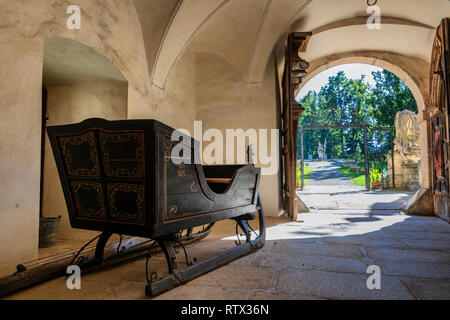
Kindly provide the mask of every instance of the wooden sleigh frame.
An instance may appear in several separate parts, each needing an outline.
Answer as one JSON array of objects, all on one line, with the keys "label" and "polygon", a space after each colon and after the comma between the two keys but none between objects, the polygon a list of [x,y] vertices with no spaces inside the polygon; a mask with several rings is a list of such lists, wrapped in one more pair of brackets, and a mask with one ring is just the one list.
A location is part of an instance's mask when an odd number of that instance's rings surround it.
[{"label": "wooden sleigh frame", "polygon": [[[236,166],[204,166],[194,163],[194,159],[198,159],[199,143],[183,133],[177,141],[172,140],[173,129],[155,120],[135,120],[107,121],[103,119],[89,119],[77,124],[47,127],[47,130],[56,162],[72,227],[103,232],[98,237],[94,261],[95,265],[101,264],[108,239],[114,234],[134,236],[153,239],[159,244],[167,260],[169,274],[161,279],[149,279],[145,291],[147,295],[154,296],[178,286],[262,247],[265,241],[265,220],[261,200],[258,193],[261,172],[253,164]],[[190,265],[179,270],[174,247],[178,243],[194,241],[206,237],[214,223],[226,219],[233,219],[245,235],[245,242],[205,260]],[[259,232],[256,238],[252,239],[248,221],[255,219],[258,212]],[[178,154],[172,151],[179,143],[192,152]],[[192,233],[193,227],[208,225],[207,229],[197,233]]]}]

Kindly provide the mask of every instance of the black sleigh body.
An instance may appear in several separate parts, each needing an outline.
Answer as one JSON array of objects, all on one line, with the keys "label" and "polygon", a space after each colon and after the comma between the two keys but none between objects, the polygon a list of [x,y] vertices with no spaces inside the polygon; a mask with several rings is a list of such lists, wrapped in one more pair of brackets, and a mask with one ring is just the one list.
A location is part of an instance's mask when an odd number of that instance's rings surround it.
[{"label": "black sleigh body", "polygon": [[[195,162],[199,157],[199,143],[190,137],[176,132],[177,139],[173,139],[174,129],[156,120],[131,120],[109,121],[102,119],[89,119],[80,123],[48,127],[47,130],[56,162],[72,228],[102,231],[97,244],[96,258],[100,263],[106,242],[113,233],[155,239],[166,256],[170,273],[162,279],[153,279],[146,285],[146,293],[151,296],[161,293],[255,250],[263,246],[265,235],[264,217],[258,191],[261,170],[252,165],[204,166]],[[208,224],[210,229],[214,223],[225,219],[234,219],[246,236],[246,242],[203,261],[193,264],[183,269],[178,269],[174,247],[181,239],[184,229],[192,240],[192,228]],[[247,221],[254,219],[257,211],[259,215],[259,235],[252,240]]]}]

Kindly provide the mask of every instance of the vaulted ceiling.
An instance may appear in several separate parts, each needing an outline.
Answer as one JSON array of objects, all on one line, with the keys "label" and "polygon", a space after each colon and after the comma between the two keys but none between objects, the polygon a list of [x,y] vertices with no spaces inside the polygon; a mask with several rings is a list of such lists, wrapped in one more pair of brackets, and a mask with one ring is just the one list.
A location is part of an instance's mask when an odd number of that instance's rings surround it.
[{"label": "vaulted ceiling", "polygon": [[82,83],[89,81],[94,81],[127,82],[126,78],[112,62],[91,48],[72,40],[63,38],[53,37],[46,39],[44,46],[43,69],[43,81],[45,86],[53,86],[72,85]]},{"label": "vaulted ceiling", "polygon": [[293,31],[314,33],[303,56],[306,60],[312,61],[334,54],[366,50],[396,53],[429,62],[435,29],[443,18],[450,16],[450,0],[378,0],[377,4],[381,9],[381,18],[382,28],[378,30],[369,30],[365,24],[369,15],[366,0],[194,0],[134,0],[141,23],[144,40],[146,46],[149,71],[153,84],[157,87],[164,88],[168,76],[176,63],[187,49],[200,53],[216,54],[234,66],[246,80],[248,85],[260,85],[264,79],[268,62],[276,46],[283,46],[286,35]]}]

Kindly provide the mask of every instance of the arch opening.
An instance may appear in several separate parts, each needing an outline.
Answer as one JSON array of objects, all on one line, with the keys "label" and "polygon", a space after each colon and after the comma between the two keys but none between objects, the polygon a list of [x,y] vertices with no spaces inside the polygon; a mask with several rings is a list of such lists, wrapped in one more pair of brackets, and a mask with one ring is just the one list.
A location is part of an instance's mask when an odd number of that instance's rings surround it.
[{"label": "arch opening", "polygon": [[425,96],[426,92],[424,88],[420,88],[416,81],[412,77],[411,75],[402,68],[387,61],[377,58],[366,56],[368,57],[360,56],[354,56],[350,57],[346,57],[324,62],[313,67],[312,69],[308,70],[308,74],[304,77],[303,81],[298,88],[296,93],[298,94],[306,83],[319,74],[328,69],[338,66],[357,63],[375,66],[386,70],[392,73],[405,83],[408,88],[409,88],[415,99],[418,107],[419,112],[425,109]]},{"label": "arch opening", "polygon": [[43,64],[43,101],[41,171],[41,189],[40,214],[41,218],[61,216],[57,239],[62,240],[84,240],[92,237],[93,233],[83,230],[72,229],[69,221],[63,193],[59,180],[55,162],[49,141],[45,130],[46,126],[67,124],[79,122],[89,118],[103,118],[109,120],[120,120],[127,119],[128,88],[128,82],[120,70],[107,58],[88,46],[70,39],[55,37],[45,39],[44,45]]},{"label": "arch opening", "polygon": [[[360,57],[350,57],[327,62],[320,65],[316,64],[306,77],[296,92],[298,101],[300,96],[306,96],[306,91],[304,90],[305,85],[314,79],[317,80],[319,75],[322,74],[328,70],[333,70],[332,68],[352,65],[357,68],[356,63],[378,67],[380,69],[372,71],[379,71],[384,70],[388,71],[399,78],[409,90],[414,99],[418,109],[411,108],[409,105],[404,108],[415,113],[419,112],[418,115],[411,116],[418,121],[416,125],[417,135],[416,139],[417,143],[416,151],[414,159],[410,158],[407,162],[405,157],[399,159],[402,154],[398,152],[398,148],[399,137],[395,141],[394,150],[387,139],[386,146],[390,149],[384,164],[390,171],[391,179],[387,185],[392,188],[392,176],[395,176],[397,180],[402,181],[397,184],[396,188],[404,190],[405,186],[406,172],[404,177],[399,174],[400,170],[404,170],[404,166],[407,164],[412,166],[413,162],[417,164],[418,168],[417,184],[417,188],[422,187],[428,187],[429,183],[428,178],[428,161],[427,152],[428,148],[427,139],[427,127],[426,122],[421,115],[421,111],[425,110],[425,105],[422,91],[409,74],[399,67],[382,60],[372,58]],[[349,132],[352,131],[354,135],[357,129],[346,129],[340,128],[343,137],[345,129]],[[307,160],[312,160],[311,153],[307,151],[305,157]],[[368,170],[367,165],[361,171],[369,171],[371,175],[374,170]],[[374,88],[376,84],[372,78],[370,86]],[[314,120],[312,120],[312,124],[307,124],[313,127],[321,127],[314,124]],[[363,185],[367,186],[367,181],[361,180],[361,186]],[[324,141],[320,141],[319,149],[323,147]],[[394,114],[391,120],[393,125],[396,114]],[[395,163],[392,160],[394,153],[396,154]],[[392,170],[392,167],[396,168],[397,172],[395,174]],[[363,151],[362,154],[363,158],[368,156]],[[324,81],[323,85],[328,84],[328,79]],[[366,147],[364,142],[360,142],[362,146]],[[353,79],[358,79],[360,76],[354,76]],[[344,154],[344,147],[342,146],[342,154]],[[370,139],[374,139],[373,132]],[[369,147],[373,141],[369,140]],[[337,70],[335,73],[331,73],[331,75],[337,74]],[[356,146],[354,152],[356,158]],[[404,112],[406,117],[408,112]],[[344,138],[342,137],[342,145],[343,143]],[[344,126],[340,122],[339,125]],[[312,114],[312,119],[315,117]],[[413,101],[411,98],[409,101]],[[361,149],[359,153],[361,155]]]}]

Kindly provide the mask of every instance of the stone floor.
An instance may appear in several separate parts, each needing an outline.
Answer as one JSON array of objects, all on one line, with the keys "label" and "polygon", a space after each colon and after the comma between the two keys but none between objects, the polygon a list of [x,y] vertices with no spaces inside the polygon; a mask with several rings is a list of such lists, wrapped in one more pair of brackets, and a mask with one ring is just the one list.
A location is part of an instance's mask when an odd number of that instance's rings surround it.
[{"label": "stone floor", "polygon": [[307,185],[303,191],[298,190],[297,193],[302,200],[313,212],[325,210],[330,210],[348,212],[356,209],[370,211],[386,211],[391,210],[393,213],[398,212],[411,197],[414,194],[410,192],[391,191],[387,190],[368,191],[364,188],[353,186],[312,186]]},{"label": "stone floor", "polygon": [[[268,218],[267,238],[265,246],[261,250],[231,263],[157,297],[154,299],[313,299],[450,299],[450,227],[448,223],[434,217],[410,217],[394,211],[355,210],[345,211],[323,211],[299,215],[296,223],[283,218]],[[81,290],[67,290],[65,278],[58,278],[12,295],[7,299],[147,299],[144,294],[145,282],[145,257],[110,269],[82,275]],[[216,226],[214,231],[208,238],[187,248],[189,255],[201,259],[234,245],[234,224],[224,220]],[[369,290],[366,285],[369,276],[366,272],[368,265],[378,265],[381,271],[381,289]],[[167,271],[161,254],[151,258],[150,270],[162,275]],[[179,253],[180,261],[185,260],[181,249]]]}]

